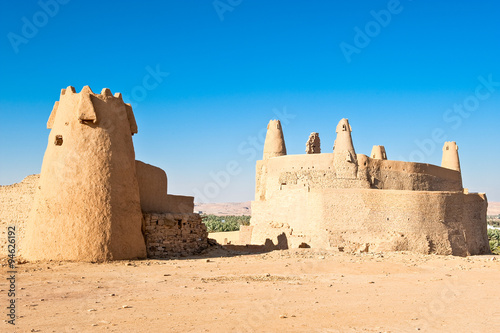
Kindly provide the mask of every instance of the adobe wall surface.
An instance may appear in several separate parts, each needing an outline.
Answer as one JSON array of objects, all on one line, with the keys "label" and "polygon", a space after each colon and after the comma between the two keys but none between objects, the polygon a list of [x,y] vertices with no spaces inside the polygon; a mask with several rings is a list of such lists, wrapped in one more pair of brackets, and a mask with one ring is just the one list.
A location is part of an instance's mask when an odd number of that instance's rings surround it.
[{"label": "adobe wall surface", "polygon": [[145,163],[140,161],[136,161],[136,167],[137,177],[139,185],[141,208],[144,213],[193,213],[194,207],[194,197],[189,196],[173,195],[167,194],[167,175],[162,169]]},{"label": "adobe wall surface", "polygon": [[194,207],[194,197],[189,196],[175,195],[167,194],[167,204],[163,212],[184,213],[193,213]]},{"label": "adobe wall surface", "polygon": [[139,188],[141,208],[143,212],[165,212],[165,208],[168,200],[167,195],[168,185],[167,176],[164,170],[149,164],[137,160],[135,161],[136,167],[136,171]]},{"label": "adobe wall surface", "polygon": [[319,248],[337,248],[343,251],[410,251],[427,254],[431,253],[440,254],[469,255],[489,253],[489,247],[486,234],[486,225],[482,222],[486,217],[487,201],[483,195],[458,192],[438,192],[361,189],[307,188],[299,185],[287,185],[282,187],[281,192],[265,201],[252,201],[252,244],[264,244],[272,241],[274,245],[280,248],[314,247]]},{"label": "adobe wall surface", "polygon": [[321,154],[289,155],[258,161],[256,165],[256,200],[264,200],[272,195],[275,191],[279,191],[281,185],[292,184],[297,184],[308,187],[323,188],[362,188],[433,191],[462,191],[462,182],[460,172],[455,171],[428,164],[387,160],[373,159],[361,154],[356,155],[359,164],[358,171],[358,179],[338,178],[334,165],[334,153],[323,153]]},{"label": "adobe wall surface", "polygon": [[36,186],[38,185],[39,179],[39,175],[30,175],[25,178],[19,183],[10,185],[0,186],[0,256],[7,255],[7,226],[16,225],[16,244],[18,248],[21,247],[24,240],[25,230],[25,222],[28,217],[33,201]]},{"label": "adobe wall surface", "polygon": [[200,215],[193,213],[170,213],[154,214],[144,213],[144,232],[148,257],[153,258],[165,258],[178,255],[185,256],[201,252],[208,247],[208,233],[206,227],[203,223]]},{"label": "adobe wall surface", "polygon": [[247,244],[251,244],[252,233],[253,231],[253,226],[248,226],[242,225],[240,226],[239,235],[239,244],[243,245]]}]

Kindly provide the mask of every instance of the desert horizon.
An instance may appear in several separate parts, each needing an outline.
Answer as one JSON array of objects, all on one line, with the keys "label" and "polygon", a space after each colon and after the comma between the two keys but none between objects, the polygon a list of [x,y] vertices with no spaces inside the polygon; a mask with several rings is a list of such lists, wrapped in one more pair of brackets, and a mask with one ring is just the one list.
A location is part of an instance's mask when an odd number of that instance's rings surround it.
[{"label": "desert horizon", "polygon": [[[251,201],[247,201],[245,202],[236,202],[214,203],[201,203],[195,202],[195,211],[201,211],[205,214],[222,215],[251,215]],[[500,202],[488,202],[488,206],[487,215],[491,216],[494,215],[500,215]]]}]

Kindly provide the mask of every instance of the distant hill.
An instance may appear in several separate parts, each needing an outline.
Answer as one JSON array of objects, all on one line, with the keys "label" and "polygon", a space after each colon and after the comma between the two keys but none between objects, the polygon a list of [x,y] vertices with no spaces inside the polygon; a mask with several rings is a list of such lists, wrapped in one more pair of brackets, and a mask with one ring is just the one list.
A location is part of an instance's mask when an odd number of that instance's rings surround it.
[{"label": "distant hill", "polygon": [[489,202],[488,205],[488,215],[499,215],[500,213],[500,202]]},{"label": "distant hill", "polygon": [[200,211],[204,214],[225,215],[234,215],[238,216],[245,215],[251,215],[250,201],[246,202],[238,203],[195,203],[194,211]]},{"label": "distant hill", "polygon": [[[246,202],[238,203],[195,203],[194,211],[201,211],[205,214],[224,215],[234,215],[238,216],[245,215],[251,215],[251,208],[250,201]],[[500,215],[500,202],[489,202],[488,207],[488,215]]]}]

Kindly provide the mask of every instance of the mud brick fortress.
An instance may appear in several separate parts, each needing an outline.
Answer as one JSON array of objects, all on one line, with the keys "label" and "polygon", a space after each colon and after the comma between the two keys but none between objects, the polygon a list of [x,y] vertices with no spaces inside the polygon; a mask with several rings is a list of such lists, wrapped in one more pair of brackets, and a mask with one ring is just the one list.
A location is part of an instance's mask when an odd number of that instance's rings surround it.
[{"label": "mud brick fortress", "polygon": [[351,136],[352,129],[347,119],[342,119],[336,129],[337,136],[332,153],[321,153],[319,133],[312,133],[306,144],[306,155],[287,155],[282,128],[279,121],[273,120],[269,123],[264,147],[263,160],[257,161],[255,199],[252,203],[251,240],[252,244],[266,244],[281,248],[311,247],[316,248],[336,248],[340,251],[410,251],[427,254],[457,255],[461,256],[490,253],[487,235],[486,213],[487,209],[486,194],[468,192],[463,187],[457,146],[455,142],[445,142],[441,167],[428,164],[388,160],[384,146],[374,146],[370,156],[356,153]]},{"label": "mud brick fortress", "polygon": [[206,229],[199,215],[193,213],[194,197],[167,195],[167,175],[162,169],[136,160],[132,137],[138,130],[131,106],[123,102],[121,94],[112,95],[110,89],[104,89],[97,95],[86,85],[79,94],[71,86],[61,91],[60,99],[54,106],[47,123],[47,128],[51,129],[40,176],[29,176],[22,183],[0,187],[0,197],[3,207],[0,213],[1,224],[15,224],[19,232],[19,254],[27,260],[54,260],[99,261],[180,255],[186,255],[203,250],[208,246]]}]

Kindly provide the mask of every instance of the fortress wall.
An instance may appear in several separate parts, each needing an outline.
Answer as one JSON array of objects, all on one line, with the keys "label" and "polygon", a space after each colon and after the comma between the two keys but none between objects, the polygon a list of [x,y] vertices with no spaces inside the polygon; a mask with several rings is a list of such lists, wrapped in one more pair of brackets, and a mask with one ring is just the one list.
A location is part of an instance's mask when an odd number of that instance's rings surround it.
[{"label": "fortress wall", "polygon": [[152,214],[147,214],[144,214],[144,222],[143,226],[147,252],[149,258],[164,258],[181,255],[185,256],[201,252],[208,247],[208,235],[206,227],[203,223],[200,215],[193,213],[174,213]]},{"label": "fortress wall", "polygon": [[252,233],[253,229],[253,226],[249,226],[241,225],[240,228],[238,235],[239,233],[239,244],[241,245],[250,244],[251,242]]},{"label": "fortress wall", "polygon": [[164,210],[168,204],[167,191],[168,190],[167,175],[162,169],[146,163],[136,160],[136,173],[139,186],[140,200],[141,208],[143,212],[166,212],[170,210]]},{"label": "fortress wall", "polygon": [[[194,206],[193,197],[170,195],[166,195],[167,204],[163,206],[168,212],[181,213],[179,214],[155,214],[155,216],[162,216],[163,220],[181,219],[184,224],[182,230],[173,232],[168,230],[168,222],[163,224],[165,227],[156,225],[147,232],[150,242],[159,244],[161,241],[161,247],[165,247],[164,256],[172,254],[178,255],[183,252],[192,253],[187,250],[198,251],[192,240],[197,237],[202,239],[200,247],[205,246],[207,236],[203,236],[204,224],[193,213]],[[0,186],[0,257],[7,255],[7,226],[16,225],[17,240],[16,243],[18,250],[23,247],[23,243],[27,219],[32,206],[36,188],[38,184],[40,175],[32,175],[25,178],[22,182],[11,185]],[[153,214],[143,213],[144,221],[150,221]],[[186,239],[185,245],[182,245],[182,239]],[[150,222],[150,226],[154,225]]]},{"label": "fortress wall", "polygon": [[[487,224],[483,222],[487,220],[487,212],[488,206],[487,199],[485,194],[473,194],[464,195],[463,202],[459,201],[459,205],[463,208],[462,212],[463,214],[462,225],[465,230],[465,237],[468,244],[471,244],[468,248],[471,255],[483,254],[489,252],[489,243],[487,235]],[[486,246],[488,247],[487,251],[483,248]]]},{"label": "fortress wall", "polygon": [[370,184],[366,180],[346,179],[337,178],[333,164],[334,154],[306,154],[302,155],[291,155],[276,157],[267,160],[257,161],[256,168],[256,200],[266,200],[274,195],[275,192],[280,190],[282,185],[297,185],[321,188],[324,187],[338,187],[347,188],[351,187],[360,188],[370,188]]},{"label": "fortress wall", "polygon": [[25,178],[19,183],[10,185],[0,186],[0,256],[4,256],[8,254],[7,249],[7,227],[14,225],[16,226],[16,234],[17,238],[16,243],[18,250],[24,240],[25,228],[25,223],[28,218],[33,201],[36,187],[39,181],[39,175],[30,175]]},{"label": "fortress wall", "polygon": [[164,212],[181,213],[193,213],[194,209],[194,197],[189,196],[173,195],[168,194],[167,197],[167,204],[165,208]]},{"label": "fortress wall", "polygon": [[484,196],[477,194],[464,194],[460,192],[435,192],[353,189],[306,189],[294,185],[285,187],[279,194],[274,196],[267,201],[253,201],[252,206],[253,244],[263,244],[271,240],[281,248],[291,247],[295,248],[304,245],[320,248],[338,248],[345,251],[400,251],[404,250],[425,253],[464,255],[471,254],[490,253],[482,218],[487,206]]},{"label": "fortress wall", "polygon": [[364,155],[357,155],[359,164],[358,179],[345,179],[337,177],[334,166],[334,153],[322,154],[291,155],[276,157],[267,160],[257,161],[256,168],[256,200],[265,200],[271,197],[276,190],[277,192],[282,184],[299,184],[313,188],[375,188],[387,190],[436,191],[462,191],[462,184],[460,172],[443,168],[428,164],[372,159]]},{"label": "fortress wall", "polygon": [[359,169],[359,175],[366,175],[375,188],[386,189],[419,190],[417,191],[462,191],[462,180],[460,172],[429,164],[375,159],[370,158],[365,155],[358,155]]},{"label": "fortress wall", "polygon": [[136,170],[139,187],[141,207],[143,213],[163,213],[167,212],[172,213],[193,213],[194,207],[194,197],[167,194],[167,177],[165,172],[160,168],[136,160]]}]

